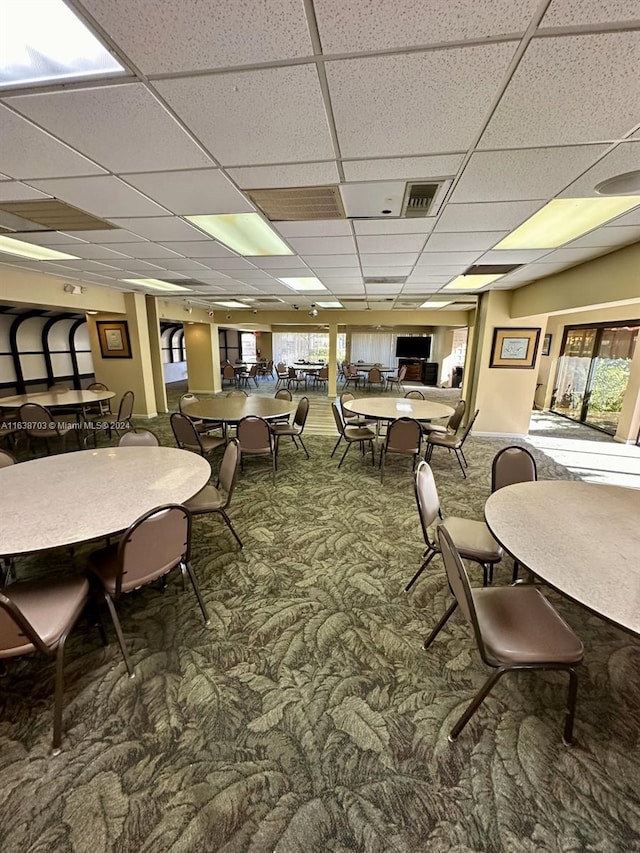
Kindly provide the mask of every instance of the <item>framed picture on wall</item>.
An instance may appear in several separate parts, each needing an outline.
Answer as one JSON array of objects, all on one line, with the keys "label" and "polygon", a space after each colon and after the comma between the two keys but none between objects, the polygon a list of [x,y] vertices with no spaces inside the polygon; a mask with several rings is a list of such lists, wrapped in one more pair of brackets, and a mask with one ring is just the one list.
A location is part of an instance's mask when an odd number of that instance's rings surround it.
[{"label": "framed picture on wall", "polygon": [[541,353],[544,356],[549,356],[551,347],[552,337],[550,333],[544,335]]},{"label": "framed picture on wall", "polygon": [[541,330],[540,328],[501,328],[495,327],[491,351],[490,368],[510,368],[533,369],[535,362]]},{"label": "framed picture on wall", "polygon": [[132,358],[131,347],[128,329],[128,324],[126,320],[118,321],[111,321],[96,321],[96,326],[100,345],[101,355],[104,358]]}]

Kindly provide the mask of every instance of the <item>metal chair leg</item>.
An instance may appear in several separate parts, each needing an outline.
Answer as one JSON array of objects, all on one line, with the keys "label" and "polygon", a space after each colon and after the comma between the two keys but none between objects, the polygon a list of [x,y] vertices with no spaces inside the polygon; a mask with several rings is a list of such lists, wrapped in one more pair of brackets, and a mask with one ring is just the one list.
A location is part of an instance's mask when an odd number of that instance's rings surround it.
[{"label": "metal chair leg", "polygon": [[471,702],[465,711],[455,725],[448,736],[448,740],[452,742],[456,739],[492,689],[503,674],[509,670],[502,667],[493,672]]},{"label": "metal chair leg", "polygon": [[105,591],[104,597],[112,619],[117,639],[123,656],[126,667],[130,678],[134,678],[135,676],[127,650],[118,615],[110,595]]},{"label": "metal chair leg", "polygon": [[237,541],[241,549],[243,548],[243,544],[235,530],[233,526],[229,517],[225,511],[221,509],[219,511],[226,523],[233,535]]},{"label": "metal chair leg", "polygon": [[457,608],[457,601],[454,600],[453,602],[441,617],[423,644],[424,650],[428,649],[431,644]]},{"label": "metal chair leg", "polygon": [[189,562],[185,562],[184,565],[188,573],[201,610],[203,615],[206,627],[210,627],[210,620],[194,572]]},{"label": "metal chair leg", "polygon": [[569,671],[569,686],[568,697],[563,736],[563,742],[567,745],[572,745],[573,741],[573,728],[577,696],[578,679],[576,671],[572,667]]},{"label": "metal chair leg", "polygon": [[343,437],[344,436],[340,435],[336,443],[330,456],[331,459],[334,455]]},{"label": "metal chair leg", "polygon": [[456,458],[460,467],[462,473],[465,480],[467,476],[464,467],[460,458],[458,450],[455,450]]},{"label": "metal chair leg", "polygon": [[429,564],[433,559],[439,552],[435,550],[427,548],[427,551],[430,551],[429,555],[415,574],[406,586],[404,591],[408,592],[418,579]]},{"label": "metal chair leg", "polygon": [[344,453],[338,466],[339,470],[351,446],[352,442],[347,442],[347,445]]},{"label": "metal chair leg", "polygon": [[64,652],[66,640],[68,635],[65,632],[60,639],[57,647],[56,654],[55,688],[54,701],[53,745],[53,754],[57,755],[60,751],[62,735],[62,710],[64,690]]}]

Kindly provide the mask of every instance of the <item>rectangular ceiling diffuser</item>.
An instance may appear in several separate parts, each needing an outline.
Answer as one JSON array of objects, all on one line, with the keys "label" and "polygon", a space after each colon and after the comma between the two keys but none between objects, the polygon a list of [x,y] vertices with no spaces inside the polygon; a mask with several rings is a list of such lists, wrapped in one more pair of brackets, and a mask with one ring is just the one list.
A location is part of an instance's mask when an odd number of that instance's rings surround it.
[{"label": "rectangular ceiling diffuser", "polygon": [[[115,226],[56,199],[40,199],[34,200],[7,202],[0,203],[0,210],[55,231],[86,231],[115,229]],[[29,228],[23,228],[26,232]]]},{"label": "rectangular ceiling diffuser", "polygon": [[336,186],[312,186],[310,187],[300,187],[246,190],[246,194],[260,209],[270,221],[284,221],[346,219],[339,191]]},{"label": "rectangular ceiling diffuser", "polygon": [[430,213],[431,207],[436,194],[440,187],[439,183],[408,183],[406,190],[402,216],[406,218],[412,218],[427,217]]}]

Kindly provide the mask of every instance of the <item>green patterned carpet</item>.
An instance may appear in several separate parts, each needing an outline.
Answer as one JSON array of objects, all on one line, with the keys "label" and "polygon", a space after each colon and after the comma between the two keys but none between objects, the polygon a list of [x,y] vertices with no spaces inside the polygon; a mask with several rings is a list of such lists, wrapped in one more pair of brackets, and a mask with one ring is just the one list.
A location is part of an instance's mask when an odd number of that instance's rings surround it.
[{"label": "green patterned carpet", "polygon": [[[212,619],[205,630],[193,593],[172,576],[165,592],[149,587],[122,600],[119,611],[137,674],[129,680],[111,629],[106,649],[89,622],[82,622],[68,644],[63,752],[50,757],[53,668],[39,656],[7,663],[0,700],[0,850],[4,853],[139,853],[385,851],[524,851],[627,851],[640,849],[640,647],[638,641],[555,595],[549,595],[586,644],[586,662],[580,673],[575,748],[560,744],[566,681],[558,673],[506,675],[455,744],[447,743],[447,732],[487,674],[464,623],[455,616],[427,653],[421,642],[450,600],[439,559],[407,596],[402,589],[420,563],[423,546],[407,459],[390,460],[382,488],[377,471],[352,448],[341,471],[329,456],[334,438],[309,435],[310,460],[283,443],[276,488],[265,460],[250,459],[241,478],[229,512],[246,546],[241,553],[225,525],[215,517],[195,520],[193,560]],[[434,470],[445,512],[479,518],[489,490],[490,461],[503,442],[473,439],[468,442],[469,478],[463,481],[454,458],[436,450]],[[82,570],[83,552],[71,567],[64,552],[40,562],[22,561],[19,572]],[[567,477],[565,469],[538,453],[540,478]],[[152,427],[171,445],[166,417]],[[509,582],[511,566],[496,569],[496,582]]]}]

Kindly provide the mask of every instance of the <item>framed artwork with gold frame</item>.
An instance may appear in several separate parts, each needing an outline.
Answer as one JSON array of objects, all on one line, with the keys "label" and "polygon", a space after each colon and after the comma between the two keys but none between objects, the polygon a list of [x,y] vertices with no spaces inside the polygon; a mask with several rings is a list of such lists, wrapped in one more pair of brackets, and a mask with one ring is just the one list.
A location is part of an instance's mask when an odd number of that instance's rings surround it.
[{"label": "framed artwork with gold frame", "polygon": [[541,328],[523,328],[495,327],[491,351],[490,368],[508,368],[533,369],[535,363],[541,332]]},{"label": "framed artwork with gold frame", "polygon": [[119,321],[115,320],[107,321],[96,321],[96,325],[102,358],[132,358],[131,347],[128,329],[128,324],[126,320]]}]

